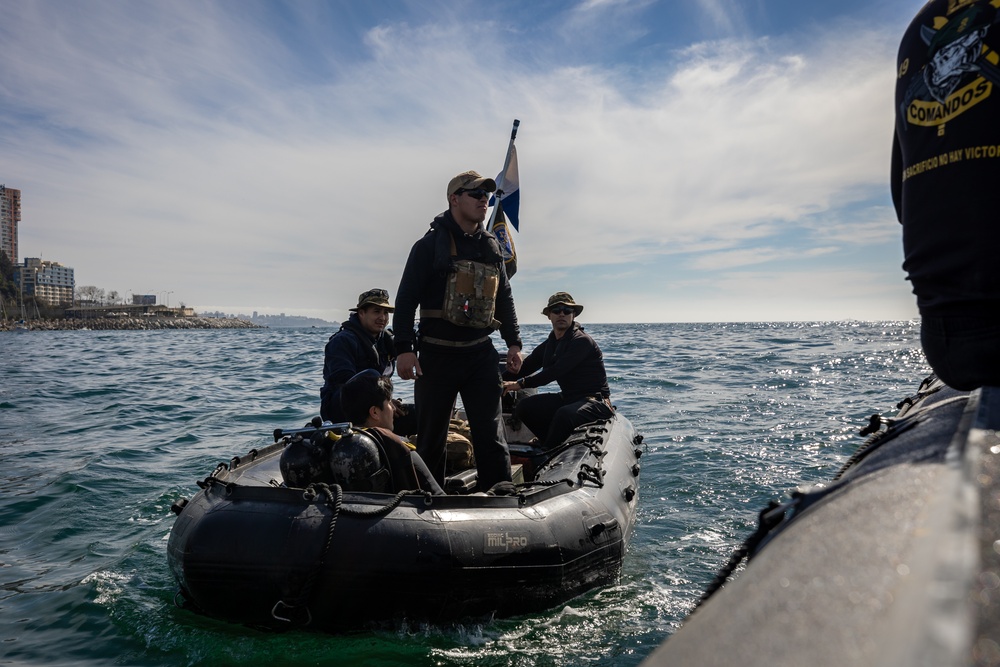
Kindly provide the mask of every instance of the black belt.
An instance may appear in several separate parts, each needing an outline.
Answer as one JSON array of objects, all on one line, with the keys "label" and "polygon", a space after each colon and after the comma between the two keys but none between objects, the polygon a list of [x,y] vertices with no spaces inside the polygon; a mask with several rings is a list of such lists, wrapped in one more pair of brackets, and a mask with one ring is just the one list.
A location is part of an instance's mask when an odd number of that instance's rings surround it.
[{"label": "black belt", "polygon": [[490,336],[486,336],[470,341],[453,341],[427,336],[421,336],[419,340],[434,345],[449,347],[464,348],[479,345],[490,340]]}]

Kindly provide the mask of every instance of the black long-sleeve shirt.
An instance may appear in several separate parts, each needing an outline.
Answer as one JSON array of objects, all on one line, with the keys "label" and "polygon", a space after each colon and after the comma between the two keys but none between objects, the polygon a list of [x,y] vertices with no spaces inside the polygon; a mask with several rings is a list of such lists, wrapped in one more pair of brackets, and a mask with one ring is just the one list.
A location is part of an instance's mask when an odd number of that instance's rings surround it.
[{"label": "black long-sleeve shirt", "polygon": [[[500,323],[500,334],[509,347],[522,345],[510,285],[496,241],[492,234],[481,228],[472,235],[463,233],[448,211],[435,218],[430,230],[412,246],[396,295],[393,327],[396,354],[414,351],[415,323],[418,308],[437,310],[442,309],[450,267],[449,244],[446,234],[450,234],[455,243],[455,259],[476,261],[499,265],[499,279],[494,316]],[[490,335],[494,329],[457,326],[440,318],[425,318],[420,321],[420,334],[449,341],[471,341]]]},{"label": "black long-sleeve shirt", "polygon": [[586,333],[576,322],[561,338],[557,339],[554,332],[525,358],[518,376],[524,378],[523,386],[527,388],[541,387],[556,380],[565,399],[571,401],[590,396],[611,397],[601,350],[591,336]]}]

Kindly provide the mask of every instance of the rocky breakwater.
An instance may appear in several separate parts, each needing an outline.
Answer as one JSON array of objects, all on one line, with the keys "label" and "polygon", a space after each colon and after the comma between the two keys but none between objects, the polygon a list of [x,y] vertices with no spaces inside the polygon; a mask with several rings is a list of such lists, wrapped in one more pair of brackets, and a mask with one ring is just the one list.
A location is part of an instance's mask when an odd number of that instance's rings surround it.
[{"label": "rocky breakwater", "polygon": [[0,331],[8,331],[18,329],[41,331],[70,330],[151,330],[174,329],[250,329],[265,328],[246,320],[230,318],[173,317],[102,317],[90,318],[37,319],[20,322],[0,322]]}]

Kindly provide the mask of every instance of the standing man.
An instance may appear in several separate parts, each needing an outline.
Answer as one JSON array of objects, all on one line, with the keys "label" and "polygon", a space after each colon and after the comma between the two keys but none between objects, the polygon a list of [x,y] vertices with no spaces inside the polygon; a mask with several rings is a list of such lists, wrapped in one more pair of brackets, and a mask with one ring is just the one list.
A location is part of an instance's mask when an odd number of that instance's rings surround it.
[{"label": "standing man", "polygon": [[[324,385],[321,390],[321,415],[324,420],[334,422],[349,421],[341,406],[341,390],[344,383],[363,370],[373,369],[384,375],[391,375],[394,355],[392,334],[386,330],[390,315],[393,311],[387,290],[375,288],[360,294],[356,308],[350,308],[351,316],[329,340],[325,348],[324,373]],[[396,419],[397,429],[404,434],[415,433],[416,421],[412,406],[401,406]]]},{"label": "standing man", "polygon": [[[453,177],[446,188],[448,210],[432,220],[429,231],[413,245],[400,282],[393,322],[398,371],[401,379],[415,379],[414,394],[418,412],[418,450],[440,485],[444,482],[446,441],[451,414],[457,395],[461,395],[470,426],[480,489],[486,490],[498,482],[511,480],[509,453],[502,429],[501,410],[502,383],[498,355],[489,335],[498,328],[508,347],[506,366],[512,372],[519,371],[521,343],[513,300],[501,251],[495,237],[483,228],[490,193],[496,190],[495,181],[470,170]],[[419,305],[419,333],[414,327]]]},{"label": "standing man", "polygon": [[551,449],[562,443],[577,426],[611,417],[614,413],[610,403],[610,392],[602,353],[598,345],[574,319],[583,311],[583,306],[574,302],[570,293],[558,292],[550,297],[541,314],[548,316],[553,328],[548,338],[531,352],[523,362],[517,381],[504,382],[504,392],[540,387],[554,381],[558,383],[561,391],[556,393],[541,393],[521,398],[515,410],[515,415],[537,436],[543,449]]},{"label": "standing man", "polygon": [[904,35],[899,48],[895,97],[896,118],[891,170],[892,197],[902,229],[905,268],[921,313],[921,342],[929,364],[944,383],[963,391],[986,385],[1000,385],[1000,272],[996,256],[1000,246],[1000,100],[1000,32],[997,3],[985,0],[931,0],[917,14]]}]

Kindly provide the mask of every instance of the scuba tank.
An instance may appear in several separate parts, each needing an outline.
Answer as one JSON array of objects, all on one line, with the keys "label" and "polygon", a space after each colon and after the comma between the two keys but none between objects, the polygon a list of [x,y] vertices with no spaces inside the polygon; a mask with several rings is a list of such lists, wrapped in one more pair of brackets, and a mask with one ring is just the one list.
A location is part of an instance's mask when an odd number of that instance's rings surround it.
[{"label": "scuba tank", "polygon": [[317,431],[310,434],[296,434],[285,447],[281,455],[279,464],[281,473],[286,485],[291,487],[304,488],[314,483],[335,483],[328,464],[331,448],[341,436],[331,431]]}]

